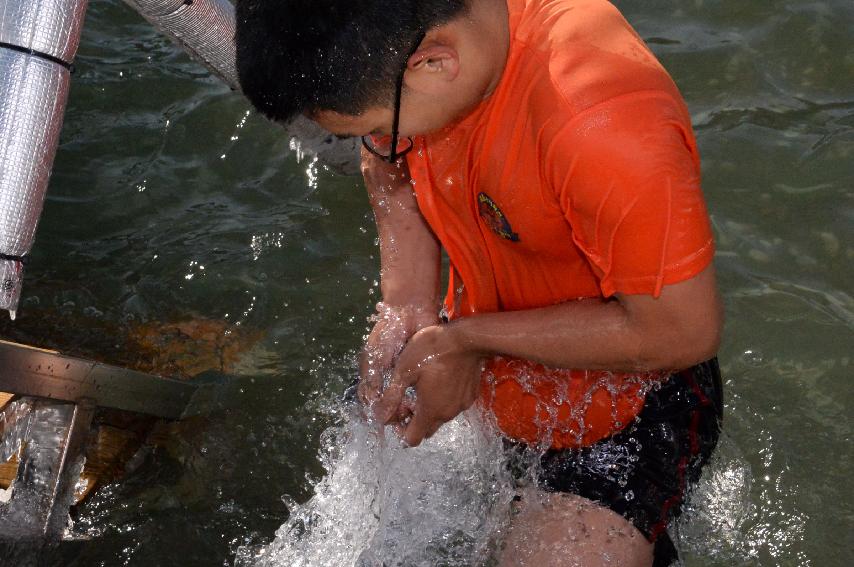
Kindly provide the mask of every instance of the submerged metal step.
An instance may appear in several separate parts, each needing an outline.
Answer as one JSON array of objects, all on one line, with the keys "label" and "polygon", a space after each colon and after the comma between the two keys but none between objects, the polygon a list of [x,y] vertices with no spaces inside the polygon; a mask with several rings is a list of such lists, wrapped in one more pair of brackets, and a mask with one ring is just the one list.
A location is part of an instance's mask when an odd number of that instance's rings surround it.
[{"label": "submerged metal step", "polygon": [[75,486],[79,478],[94,413],[97,407],[116,409],[171,420],[207,413],[216,405],[221,405],[226,376],[210,371],[188,382],[165,378],[73,357],[56,352],[0,340],[0,392],[15,394],[15,400],[4,408],[0,404],[0,446],[4,459],[16,453],[19,461],[15,480],[9,490],[0,491],[0,540],[24,540],[39,539],[53,541],[61,538],[67,525],[69,509],[73,502]]},{"label": "submerged metal step", "polygon": [[50,351],[0,340],[0,391],[26,396],[31,396],[71,402],[84,398],[91,399],[96,406],[116,409],[168,419],[180,419],[200,387],[197,383],[175,380],[68,356],[55,351]]}]

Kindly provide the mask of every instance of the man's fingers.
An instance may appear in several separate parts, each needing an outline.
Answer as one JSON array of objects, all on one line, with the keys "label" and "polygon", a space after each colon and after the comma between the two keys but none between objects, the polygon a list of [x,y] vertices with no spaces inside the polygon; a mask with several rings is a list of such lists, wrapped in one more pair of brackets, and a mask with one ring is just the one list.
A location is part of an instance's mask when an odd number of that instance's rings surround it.
[{"label": "man's fingers", "polygon": [[386,424],[390,422],[392,418],[397,412],[404,395],[406,386],[393,381],[382,393],[375,405],[375,415],[380,422]]},{"label": "man's fingers", "polygon": [[381,372],[374,366],[372,362],[365,361],[363,356],[363,361],[360,365],[360,378],[358,388],[359,397],[363,402],[374,401],[378,396],[382,385]]},{"label": "man's fingers", "polygon": [[375,416],[383,423],[388,423],[395,415],[404,398],[406,389],[413,385],[417,382],[417,378],[416,373],[405,370],[401,372],[400,367],[396,368],[389,384],[382,393],[380,398],[375,405]]},{"label": "man's fingers", "polygon": [[428,429],[425,435],[425,439],[432,438],[441,427],[443,423],[439,421],[435,421]]},{"label": "man's fingers", "polygon": [[394,354],[393,349],[386,347],[366,347],[360,358],[360,380],[358,388],[359,399],[366,405],[371,405],[376,402],[380,395],[382,389],[383,377],[385,373],[389,368],[393,359]]},{"label": "man's fingers", "polygon": [[403,399],[391,416],[385,423],[386,425],[396,424],[395,430],[400,438],[402,437],[405,426],[407,424],[413,413],[414,403],[413,398],[405,393]]},{"label": "man's fingers", "polygon": [[398,407],[395,415],[393,421],[399,423],[406,423],[408,419],[410,419],[413,414],[412,409],[407,403],[407,398],[405,397],[402,403]]},{"label": "man's fingers", "polygon": [[429,436],[428,433],[432,427],[432,424],[428,423],[427,418],[424,411],[416,411],[403,433],[403,438],[406,444],[410,447],[417,447],[425,438]]},{"label": "man's fingers", "polygon": [[370,383],[366,380],[361,380],[358,385],[357,391],[359,400],[363,406],[367,408],[373,406],[379,397],[379,388],[374,384]]}]

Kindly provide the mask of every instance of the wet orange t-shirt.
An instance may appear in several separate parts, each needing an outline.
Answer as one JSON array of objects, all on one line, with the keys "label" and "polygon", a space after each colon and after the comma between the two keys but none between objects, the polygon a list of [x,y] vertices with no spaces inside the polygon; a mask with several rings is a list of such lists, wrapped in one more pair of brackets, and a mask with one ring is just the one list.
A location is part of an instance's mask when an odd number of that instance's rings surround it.
[{"label": "wet orange t-shirt", "polygon": [[[445,306],[451,318],[481,313],[530,309],[583,298],[606,298],[618,293],[660,295],[662,287],[692,278],[710,263],[715,248],[700,185],[699,159],[687,109],[673,81],[614,6],[603,0],[509,0],[511,41],[507,64],[497,89],[470,114],[446,129],[417,139],[408,159],[419,208],[449,256],[452,274]],[[548,368],[530,361],[499,357],[489,362],[483,377],[483,404],[494,413],[499,427],[511,438],[558,447],[588,445],[623,428],[642,408],[647,384],[664,373],[634,374]]]}]

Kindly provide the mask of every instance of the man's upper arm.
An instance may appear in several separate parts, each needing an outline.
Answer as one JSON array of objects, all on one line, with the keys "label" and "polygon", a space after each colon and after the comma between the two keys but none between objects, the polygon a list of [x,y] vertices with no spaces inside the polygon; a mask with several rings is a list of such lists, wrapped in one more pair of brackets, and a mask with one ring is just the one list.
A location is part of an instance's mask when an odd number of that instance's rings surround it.
[{"label": "man's upper arm", "polygon": [[659,296],[664,287],[690,279],[708,267],[715,252],[711,227],[700,185],[700,173],[687,114],[667,93],[643,92],[602,103],[577,116],[555,136],[548,170],[563,211],[572,228],[574,243],[585,255],[599,279],[602,294],[607,297],[620,293]]},{"label": "man's upper arm", "polygon": [[574,243],[586,256],[598,278],[603,296],[615,296],[626,310],[627,320],[637,337],[639,359],[650,368],[693,365],[714,355],[719,345],[722,317],[712,261],[714,253],[713,235],[700,184],[699,162],[685,109],[665,93],[646,92],[603,103],[577,116],[555,141],[563,154],[563,162],[555,158],[552,165],[553,183],[565,215],[572,228]]}]

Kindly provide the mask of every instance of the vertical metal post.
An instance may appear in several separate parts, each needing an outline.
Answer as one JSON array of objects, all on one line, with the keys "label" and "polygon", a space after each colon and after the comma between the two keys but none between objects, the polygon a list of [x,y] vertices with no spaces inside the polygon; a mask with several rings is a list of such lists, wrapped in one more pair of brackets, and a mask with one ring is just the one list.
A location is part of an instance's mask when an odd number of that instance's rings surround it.
[{"label": "vertical metal post", "polygon": [[0,535],[3,539],[26,540],[38,539],[55,541],[60,539],[66,527],[69,509],[73,501],[75,485],[80,473],[95,406],[90,400],[85,399],[75,404],[63,404],[45,400],[38,400],[33,403],[33,412],[21,454],[17,477],[12,487],[12,495],[8,503],[0,505]]}]

